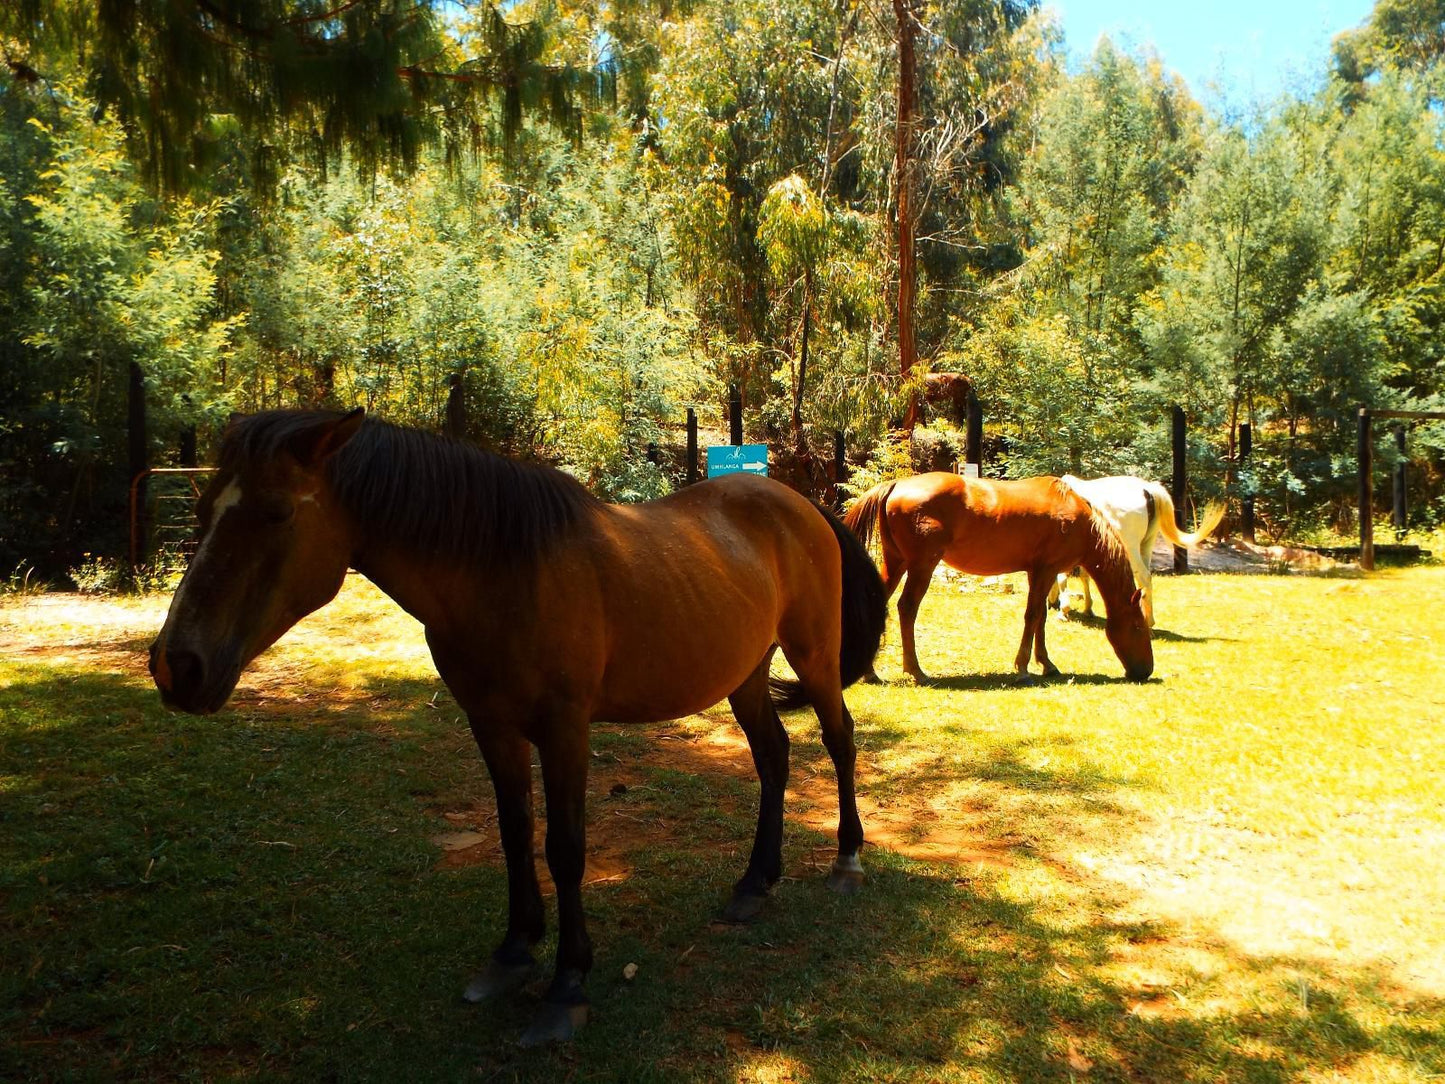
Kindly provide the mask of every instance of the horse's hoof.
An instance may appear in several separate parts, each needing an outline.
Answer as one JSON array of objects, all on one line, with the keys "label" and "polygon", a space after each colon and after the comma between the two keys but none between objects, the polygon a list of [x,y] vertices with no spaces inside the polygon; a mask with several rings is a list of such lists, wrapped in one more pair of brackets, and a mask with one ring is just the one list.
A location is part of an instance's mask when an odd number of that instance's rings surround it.
[{"label": "horse's hoof", "polygon": [[826,883],[828,888],[839,895],[854,895],[862,888],[865,878],[861,864],[856,856],[839,857],[834,862]]},{"label": "horse's hoof", "polygon": [[485,970],[470,981],[463,994],[464,999],[471,1003],[478,1003],[511,994],[533,978],[538,968],[534,960],[512,964],[503,964],[492,958],[488,963]]},{"label": "horse's hoof", "polygon": [[882,682],[874,670],[870,669],[859,678],[860,683],[874,685],[882,684]]},{"label": "horse's hoof", "polygon": [[1043,670],[1043,677],[1048,678],[1061,677],[1062,673],[1057,666],[1050,664]]},{"label": "horse's hoof", "polygon": [[1017,674],[1014,680],[1015,685],[1021,687],[1031,687],[1039,685],[1041,680],[1029,672],[1025,671]]},{"label": "horse's hoof", "polygon": [[563,1004],[545,1002],[519,1041],[521,1047],[528,1048],[551,1043],[570,1041],[587,1022],[589,1006],[585,1003]]},{"label": "horse's hoof", "polygon": [[742,925],[751,923],[760,915],[764,907],[767,897],[763,895],[739,892],[734,892],[721,914],[721,921],[729,924]]},{"label": "horse's hoof", "polygon": [[917,685],[924,686],[931,684],[931,678],[920,669],[909,670],[908,673]]}]

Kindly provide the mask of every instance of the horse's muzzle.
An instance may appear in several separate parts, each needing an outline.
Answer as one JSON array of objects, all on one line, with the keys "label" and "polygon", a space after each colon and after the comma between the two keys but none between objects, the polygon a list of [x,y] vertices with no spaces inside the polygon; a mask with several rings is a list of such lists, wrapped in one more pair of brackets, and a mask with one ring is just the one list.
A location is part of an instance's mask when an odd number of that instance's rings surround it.
[{"label": "horse's muzzle", "polygon": [[1126,667],[1126,676],[1128,680],[1141,683],[1147,681],[1152,675],[1154,668],[1152,660],[1148,662],[1128,667]]},{"label": "horse's muzzle", "polygon": [[149,668],[164,704],[169,708],[192,714],[211,714],[224,706],[234,688],[236,668],[217,669],[209,666],[199,653],[187,649],[162,645],[159,639],[150,647]]}]

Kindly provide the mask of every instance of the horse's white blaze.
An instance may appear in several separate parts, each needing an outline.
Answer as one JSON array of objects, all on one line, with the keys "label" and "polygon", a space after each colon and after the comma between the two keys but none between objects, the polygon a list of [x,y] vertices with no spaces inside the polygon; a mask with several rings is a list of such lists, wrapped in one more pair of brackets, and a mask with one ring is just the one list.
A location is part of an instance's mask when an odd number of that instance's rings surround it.
[{"label": "horse's white blaze", "polygon": [[218,523],[226,511],[240,503],[243,495],[237,479],[232,479],[217,498],[213,505],[213,512],[214,522]]},{"label": "horse's white blaze", "polygon": [[217,497],[212,506],[211,523],[188,567],[173,597],[161,636],[163,643],[170,628],[172,617],[178,610],[190,578],[190,572],[204,560],[210,543],[221,520],[228,511],[239,504],[243,498],[241,487],[236,479],[232,479]]}]

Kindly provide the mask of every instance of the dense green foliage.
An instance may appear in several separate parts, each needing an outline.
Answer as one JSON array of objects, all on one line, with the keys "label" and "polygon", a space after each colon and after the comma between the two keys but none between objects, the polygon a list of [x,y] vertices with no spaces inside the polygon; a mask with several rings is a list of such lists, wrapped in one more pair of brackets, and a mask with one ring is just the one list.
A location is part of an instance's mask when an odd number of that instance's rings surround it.
[{"label": "dense green foliage", "polygon": [[[96,5],[28,0],[0,14],[0,565],[65,571],[89,552],[123,555],[128,477],[138,463],[173,464],[191,427],[206,454],[230,410],[357,402],[400,421],[440,427],[453,383],[465,392],[468,437],[503,451],[556,461],[612,499],[643,499],[679,481],[678,430],[687,406],[718,426],[728,383],[740,386],[751,436],[774,444],[783,473],[814,489],[829,476],[833,430],[845,431],[856,459],[886,446],[920,377],[901,378],[897,341],[896,25],[852,0],[627,3],[438,4],[421,0],[224,0]],[[1445,402],[1441,349],[1445,216],[1439,11],[1425,0],[1380,0],[1369,22],[1342,37],[1315,94],[1265,104],[1245,118],[1211,116],[1157,60],[1103,44],[1078,73],[1064,70],[1057,31],[1031,2],[911,4],[920,22],[909,177],[917,247],[917,369],[968,374],[985,408],[991,473],[1166,471],[1169,406],[1188,409],[1197,489],[1256,494],[1271,532],[1347,525],[1357,405],[1437,409]],[[1441,519],[1443,427],[1414,427],[1415,516],[1426,526]],[[134,366],[146,387],[146,446],[128,451],[127,386]],[[1240,423],[1252,423],[1256,458],[1243,470],[1237,444]],[[951,447],[935,427],[921,448]]]}]

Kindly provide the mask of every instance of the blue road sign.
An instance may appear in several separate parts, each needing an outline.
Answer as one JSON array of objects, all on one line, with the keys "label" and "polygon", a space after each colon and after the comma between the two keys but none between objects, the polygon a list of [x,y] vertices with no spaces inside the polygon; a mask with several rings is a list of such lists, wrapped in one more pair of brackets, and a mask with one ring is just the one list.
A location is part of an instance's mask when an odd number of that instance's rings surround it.
[{"label": "blue road sign", "polygon": [[707,447],[707,474],[709,478],[715,478],[725,474],[740,472],[754,473],[766,476],[768,472],[767,455],[767,444],[745,444],[743,445],[713,446]]}]

